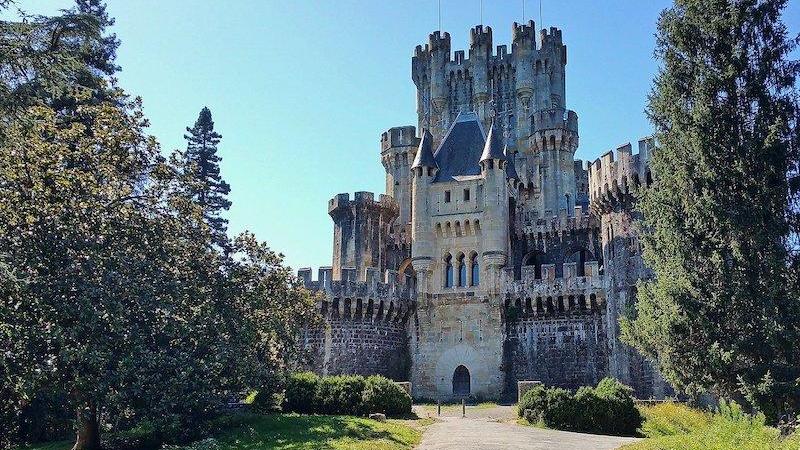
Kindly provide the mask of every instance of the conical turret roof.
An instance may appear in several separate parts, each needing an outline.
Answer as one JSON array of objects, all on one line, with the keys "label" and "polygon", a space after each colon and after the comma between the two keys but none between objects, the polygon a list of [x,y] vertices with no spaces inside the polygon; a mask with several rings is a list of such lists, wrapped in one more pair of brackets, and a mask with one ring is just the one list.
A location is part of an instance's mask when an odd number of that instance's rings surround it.
[{"label": "conical turret roof", "polygon": [[416,155],[411,168],[424,167],[435,167],[437,166],[434,158],[432,146],[433,146],[433,137],[429,130],[425,129],[422,135]]},{"label": "conical turret roof", "polygon": [[496,128],[494,120],[493,120],[487,135],[486,141],[480,162],[491,159],[506,160],[503,150],[501,131]]}]

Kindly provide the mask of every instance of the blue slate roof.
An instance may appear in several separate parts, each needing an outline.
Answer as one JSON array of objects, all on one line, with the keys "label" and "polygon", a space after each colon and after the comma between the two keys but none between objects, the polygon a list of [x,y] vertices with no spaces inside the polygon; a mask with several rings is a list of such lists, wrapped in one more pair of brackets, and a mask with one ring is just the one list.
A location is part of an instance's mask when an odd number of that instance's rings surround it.
[{"label": "blue slate roof", "polygon": [[450,128],[434,154],[434,158],[439,170],[433,182],[441,182],[452,181],[472,176],[481,176],[479,163],[486,140],[485,133],[477,115],[473,112],[460,113]]}]

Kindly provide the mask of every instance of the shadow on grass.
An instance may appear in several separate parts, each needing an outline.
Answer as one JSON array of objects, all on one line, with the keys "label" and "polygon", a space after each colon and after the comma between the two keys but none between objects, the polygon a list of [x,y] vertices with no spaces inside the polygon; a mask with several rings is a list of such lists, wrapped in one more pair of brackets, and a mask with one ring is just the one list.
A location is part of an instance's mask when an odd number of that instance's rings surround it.
[{"label": "shadow on grass", "polygon": [[380,423],[366,419],[344,416],[311,416],[288,414],[272,414],[259,416],[255,415],[250,417],[242,423],[238,429],[231,430],[218,437],[224,448],[232,448],[248,450],[279,449],[328,449],[335,448],[331,443],[350,440],[357,441],[372,441],[381,440],[408,447],[410,443],[389,429],[397,426],[389,423]]}]

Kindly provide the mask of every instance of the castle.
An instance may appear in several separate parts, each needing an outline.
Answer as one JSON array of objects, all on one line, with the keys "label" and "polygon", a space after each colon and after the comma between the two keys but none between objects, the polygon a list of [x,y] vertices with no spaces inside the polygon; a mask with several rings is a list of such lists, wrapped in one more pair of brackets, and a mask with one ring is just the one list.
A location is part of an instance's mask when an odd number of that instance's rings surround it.
[{"label": "castle", "polygon": [[322,293],[318,307],[326,322],[322,328],[305,331],[303,341],[311,355],[310,368],[321,373],[383,374],[398,381],[412,381],[413,397],[433,399],[513,397],[519,380],[537,380],[549,385],[576,388],[612,375],[632,387],[639,398],[663,397],[669,388],[647,361],[618,339],[620,313],[635,301],[637,280],[647,276],[634,224],[633,192],[652,183],[648,162],[653,142],[640,140],[636,154],[629,143],[587,165],[574,157],[579,141],[577,113],[566,108],[565,89],[567,54],[560,29],[542,30],[537,44],[534,21],[514,25],[511,52],[504,44],[493,49],[491,27],[473,27],[468,57],[463,50],[452,53],[449,33],[433,32],[427,45],[415,47],[411,76],[417,88],[417,126],[393,127],[381,135],[381,160],[386,172],[386,192],[376,197],[371,193],[340,194],[329,201],[328,212],[334,223],[333,266],[320,268],[316,282],[309,267],[298,271],[307,287]]}]

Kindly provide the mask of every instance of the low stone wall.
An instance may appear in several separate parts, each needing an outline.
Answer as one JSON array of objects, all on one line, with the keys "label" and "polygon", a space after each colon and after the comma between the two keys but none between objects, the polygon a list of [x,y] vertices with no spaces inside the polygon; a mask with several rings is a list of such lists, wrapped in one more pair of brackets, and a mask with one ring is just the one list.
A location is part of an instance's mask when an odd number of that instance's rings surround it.
[{"label": "low stone wall", "polygon": [[397,381],[409,381],[410,359],[408,348],[408,339],[404,323],[394,322],[373,321],[368,319],[363,321],[355,320],[327,320],[324,328],[307,331],[304,338],[305,347],[311,355],[306,368],[322,375],[349,374],[357,374],[366,376],[375,374],[382,375]]},{"label": "low stone wall", "polygon": [[556,386],[573,389],[586,385],[594,385],[608,373],[608,354],[604,321],[602,310],[589,310],[579,313],[540,317],[521,317],[507,323],[507,334],[504,351],[504,363],[507,379],[506,396],[512,398],[517,397],[517,380],[539,380],[547,386]]}]

